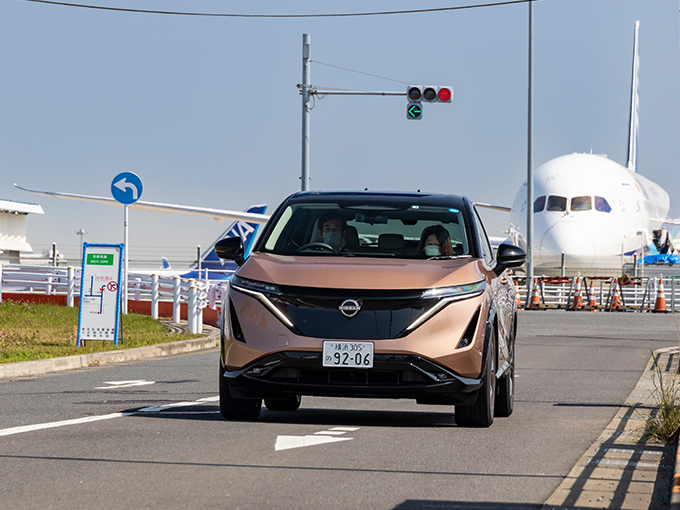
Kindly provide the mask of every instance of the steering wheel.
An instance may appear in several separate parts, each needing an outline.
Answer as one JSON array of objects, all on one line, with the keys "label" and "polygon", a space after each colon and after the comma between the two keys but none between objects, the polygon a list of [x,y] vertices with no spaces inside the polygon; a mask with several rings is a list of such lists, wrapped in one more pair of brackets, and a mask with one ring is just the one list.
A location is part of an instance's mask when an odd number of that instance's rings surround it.
[{"label": "steering wheel", "polygon": [[333,247],[328,244],[321,242],[312,242],[305,244],[297,249],[296,252],[301,252],[310,250],[311,251],[327,251],[331,252],[336,253],[336,251]]}]

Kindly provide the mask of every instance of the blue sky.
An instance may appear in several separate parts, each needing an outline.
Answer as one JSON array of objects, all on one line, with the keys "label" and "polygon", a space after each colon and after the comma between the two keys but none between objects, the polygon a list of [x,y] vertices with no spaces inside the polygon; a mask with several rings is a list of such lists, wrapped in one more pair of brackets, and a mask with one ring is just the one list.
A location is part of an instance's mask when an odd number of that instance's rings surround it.
[{"label": "blue sky", "polygon": [[[271,208],[300,187],[301,101],[296,86],[301,80],[301,34],[311,34],[311,59],[393,79],[383,80],[314,63],[310,74],[313,86],[402,92],[405,83],[450,84],[455,92],[452,104],[425,105],[423,121],[406,121],[406,98],[329,96],[317,101],[311,115],[311,189],[359,189],[426,190],[468,195],[472,200],[509,205],[526,176],[527,116],[527,4],[435,13],[351,18],[289,19],[203,18],[101,11],[9,0],[0,0],[0,198],[41,204],[47,214],[28,218],[29,243],[77,245],[76,229],[85,228],[88,242],[122,242],[122,209],[29,194],[15,189],[13,182],[30,188],[109,196],[112,177],[123,171],[135,171],[144,181],[143,200],[236,209],[267,202]],[[640,19],[640,120],[639,171],[680,200],[680,26],[677,0],[545,0],[534,3],[534,166],[569,152],[596,152],[623,164],[626,158],[634,23]],[[206,12],[295,14],[300,13],[358,12],[467,5],[468,1],[277,1],[241,2],[221,0],[86,0],[91,5]],[[130,211],[130,246],[207,246],[226,227],[207,218]],[[494,212],[486,218],[493,235],[507,227],[508,216]]]}]

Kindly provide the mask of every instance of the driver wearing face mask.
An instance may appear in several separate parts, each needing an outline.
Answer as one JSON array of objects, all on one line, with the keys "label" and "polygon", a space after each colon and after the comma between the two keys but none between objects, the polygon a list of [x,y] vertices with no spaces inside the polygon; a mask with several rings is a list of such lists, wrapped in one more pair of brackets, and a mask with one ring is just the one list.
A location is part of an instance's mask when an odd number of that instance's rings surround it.
[{"label": "driver wearing face mask", "polygon": [[344,246],[345,228],[345,220],[339,216],[336,216],[331,213],[325,215],[320,221],[321,228],[318,231],[318,235],[322,240],[323,243],[329,245],[336,251],[342,250]]},{"label": "driver wearing face mask", "polygon": [[453,256],[454,253],[449,233],[442,225],[433,225],[425,229],[421,235],[420,250],[426,257],[449,256]]}]

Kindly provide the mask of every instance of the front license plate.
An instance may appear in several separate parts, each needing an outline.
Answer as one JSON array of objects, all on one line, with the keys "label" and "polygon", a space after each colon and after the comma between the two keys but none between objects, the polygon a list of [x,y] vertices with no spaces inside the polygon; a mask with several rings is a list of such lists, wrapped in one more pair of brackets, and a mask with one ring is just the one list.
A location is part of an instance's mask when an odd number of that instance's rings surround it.
[{"label": "front license plate", "polygon": [[373,368],[374,346],[372,342],[353,342],[331,341],[323,341],[323,367]]}]

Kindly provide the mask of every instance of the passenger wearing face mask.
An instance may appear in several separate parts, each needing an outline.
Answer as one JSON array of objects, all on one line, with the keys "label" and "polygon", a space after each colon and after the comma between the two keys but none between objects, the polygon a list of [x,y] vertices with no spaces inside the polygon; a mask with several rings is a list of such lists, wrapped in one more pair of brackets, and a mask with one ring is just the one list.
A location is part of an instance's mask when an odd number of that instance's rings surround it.
[{"label": "passenger wearing face mask", "polygon": [[318,236],[324,244],[331,246],[336,251],[341,251],[344,246],[344,241],[346,226],[345,220],[338,215],[336,215],[331,212],[324,215],[319,222]]},{"label": "passenger wearing face mask", "polygon": [[433,225],[425,229],[421,236],[418,253],[424,254],[426,257],[447,256],[453,256],[454,253],[449,233],[442,225]]}]

